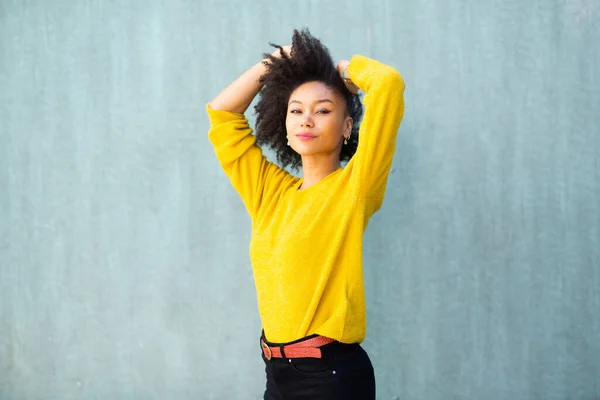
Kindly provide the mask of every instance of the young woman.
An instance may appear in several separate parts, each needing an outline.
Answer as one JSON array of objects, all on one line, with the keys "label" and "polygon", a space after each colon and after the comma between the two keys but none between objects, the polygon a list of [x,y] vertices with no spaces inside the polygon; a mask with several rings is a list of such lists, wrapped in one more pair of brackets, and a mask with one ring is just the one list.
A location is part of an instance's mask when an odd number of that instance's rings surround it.
[{"label": "young woman", "polygon": [[[396,136],[404,111],[404,83],[400,74],[391,67],[360,55],[334,64],[326,47],[305,30],[294,32],[291,46],[280,47],[244,73],[206,106],[211,125],[209,136],[221,165],[246,206],[252,220],[250,253],[263,331],[260,340],[262,357],[266,365],[266,384],[265,399],[375,399],[375,382],[373,368],[368,356],[360,345],[366,334],[366,314],[362,264],[362,237],[370,217],[381,207],[395,149]],[[255,107],[257,119],[255,136],[243,114],[260,91],[261,95]],[[266,160],[259,145],[266,145],[275,150],[280,167]],[[363,110],[357,93],[358,89],[364,91],[365,116],[359,128],[359,121]],[[302,178],[294,177],[284,167],[302,168]]]}]

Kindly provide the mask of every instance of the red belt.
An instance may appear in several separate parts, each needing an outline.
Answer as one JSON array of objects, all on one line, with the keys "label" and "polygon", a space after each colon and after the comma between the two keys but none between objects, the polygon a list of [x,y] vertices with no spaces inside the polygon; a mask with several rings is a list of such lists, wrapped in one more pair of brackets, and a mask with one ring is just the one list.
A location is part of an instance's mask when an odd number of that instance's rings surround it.
[{"label": "red belt", "polygon": [[[312,338],[295,343],[283,346],[283,352],[286,358],[321,358],[322,356],[321,350],[319,347],[336,341],[333,339],[321,336],[317,336]],[[261,339],[261,345],[264,354],[267,360],[274,358],[282,358],[281,346],[268,346],[262,337]]]}]

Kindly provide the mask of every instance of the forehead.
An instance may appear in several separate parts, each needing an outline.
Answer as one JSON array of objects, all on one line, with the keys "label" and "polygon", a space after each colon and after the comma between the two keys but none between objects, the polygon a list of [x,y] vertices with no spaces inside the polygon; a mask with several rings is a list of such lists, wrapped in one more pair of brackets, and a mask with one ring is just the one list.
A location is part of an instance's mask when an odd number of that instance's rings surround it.
[{"label": "forehead", "polygon": [[328,99],[336,103],[338,103],[340,99],[336,92],[322,82],[318,82],[308,82],[301,85],[292,92],[289,101],[299,101],[303,103],[310,103],[319,100]]}]

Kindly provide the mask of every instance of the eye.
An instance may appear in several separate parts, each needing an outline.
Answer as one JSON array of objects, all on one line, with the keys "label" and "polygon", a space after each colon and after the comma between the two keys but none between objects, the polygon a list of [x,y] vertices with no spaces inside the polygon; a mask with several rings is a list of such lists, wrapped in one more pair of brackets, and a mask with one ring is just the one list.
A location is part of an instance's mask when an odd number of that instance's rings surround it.
[{"label": "eye", "polygon": [[293,109],[289,111],[291,112],[289,113],[296,114],[301,114],[301,110],[297,109]]},{"label": "eye", "polygon": [[330,110],[326,109],[321,109],[316,112],[319,114],[327,114],[331,112]]}]

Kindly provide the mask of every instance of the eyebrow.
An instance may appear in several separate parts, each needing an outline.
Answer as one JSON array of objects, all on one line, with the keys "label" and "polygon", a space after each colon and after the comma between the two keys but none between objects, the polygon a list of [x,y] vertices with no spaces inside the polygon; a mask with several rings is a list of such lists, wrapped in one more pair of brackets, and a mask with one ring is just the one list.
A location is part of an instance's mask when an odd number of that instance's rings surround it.
[{"label": "eyebrow", "polygon": [[[319,100],[318,100],[314,103],[318,104],[326,102],[333,104],[335,103],[332,100],[328,99],[321,99]],[[297,103],[301,104],[303,103],[298,100],[291,100],[288,105],[289,105],[293,103]]]}]

